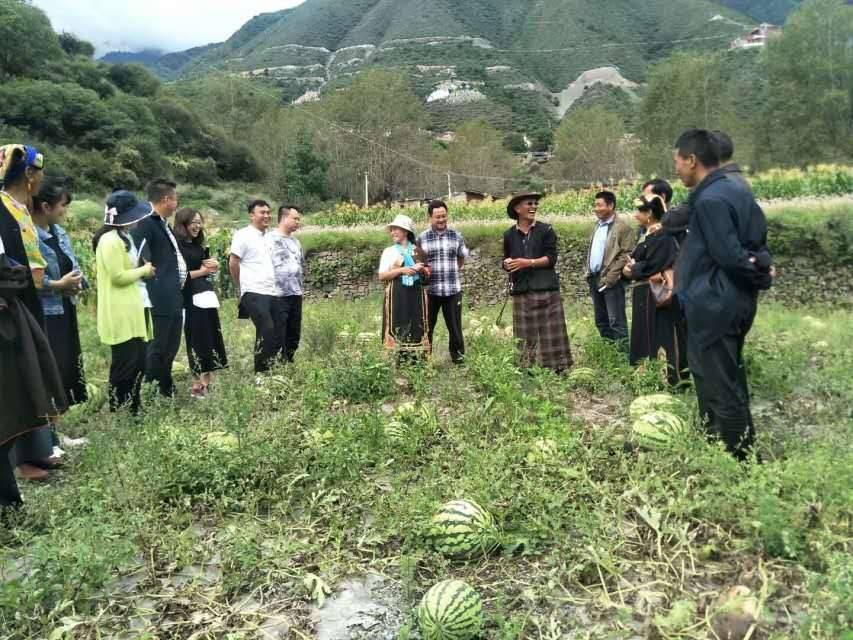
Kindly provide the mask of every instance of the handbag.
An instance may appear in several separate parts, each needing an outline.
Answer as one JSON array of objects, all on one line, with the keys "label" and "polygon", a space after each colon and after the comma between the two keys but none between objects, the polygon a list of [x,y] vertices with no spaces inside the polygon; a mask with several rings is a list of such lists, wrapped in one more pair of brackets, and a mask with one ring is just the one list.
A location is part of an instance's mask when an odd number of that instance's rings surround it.
[{"label": "handbag", "polygon": [[671,304],[675,286],[674,269],[668,268],[649,277],[649,282],[651,293],[657,308],[668,308]]}]

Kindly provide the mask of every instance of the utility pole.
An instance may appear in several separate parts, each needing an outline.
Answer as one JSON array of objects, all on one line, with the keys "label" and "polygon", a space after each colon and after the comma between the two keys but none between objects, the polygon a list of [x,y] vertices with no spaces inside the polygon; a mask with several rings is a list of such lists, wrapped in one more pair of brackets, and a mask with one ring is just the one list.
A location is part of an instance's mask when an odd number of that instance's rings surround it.
[{"label": "utility pole", "polygon": [[448,195],[448,200],[452,200],[452,190],[451,173],[449,172],[447,173]]},{"label": "utility pole", "polygon": [[369,175],[367,171],[364,174],[364,209],[368,208],[369,204]]}]

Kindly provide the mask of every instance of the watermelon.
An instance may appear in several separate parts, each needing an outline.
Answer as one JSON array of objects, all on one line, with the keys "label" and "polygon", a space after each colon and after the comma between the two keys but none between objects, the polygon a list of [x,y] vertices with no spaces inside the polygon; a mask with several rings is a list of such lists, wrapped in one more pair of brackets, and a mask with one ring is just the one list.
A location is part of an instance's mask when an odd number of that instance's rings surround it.
[{"label": "watermelon", "polygon": [[594,386],[597,378],[597,374],[593,369],[586,367],[578,367],[572,369],[568,376],[569,383],[574,386],[588,388]]},{"label": "watermelon", "polygon": [[683,418],[687,416],[688,412],[687,407],[683,401],[674,396],[666,394],[653,394],[636,398],[631,404],[629,410],[630,416],[633,420],[637,420],[644,415],[657,412],[666,412]]},{"label": "watermelon", "polygon": [[232,433],[221,431],[211,432],[204,435],[204,442],[211,447],[225,451],[231,451],[237,448],[239,444],[238,437]]},{"label": "watermelon", "polygon": [[634,438],[640,446],[647,448],[658,448],[666,445],[672,438],[682,435],[686,429],[686,422],[680,417],[671,413],[661,412],[652,412],[644,415],[634,421],[632,429]]},{"label": "watermelon", "polygon": [[559,460],[559,447],[558,443],[551,439],[540,438],[533,443],[526,457],[527,463],[532,465],[539,464],[544,464],[549,465],[556,464]]},{"label": "watermelon", "polygon": [[476,502],[468,500],[456,500],[445,503],[431,521],[429,535],[436,550],[449,558],[462,559],[492,551],[497,545],[496,529],[493,516]]},{"label": "watermelon", "polygon": [[465,582],[457,580],[446,580],[435,585],[426,593],[418,607],[418,620],[423,640],[470,640],[477,637],[481,634],[484,622],[482,601],[478,593]]},{"label": "watermelon", "polygon": [[407,426],[404,422],[394,419],[384,426],[384,430],[385,436],[390,440],[400,442],[408,440],[409,436],[409,431]]}]

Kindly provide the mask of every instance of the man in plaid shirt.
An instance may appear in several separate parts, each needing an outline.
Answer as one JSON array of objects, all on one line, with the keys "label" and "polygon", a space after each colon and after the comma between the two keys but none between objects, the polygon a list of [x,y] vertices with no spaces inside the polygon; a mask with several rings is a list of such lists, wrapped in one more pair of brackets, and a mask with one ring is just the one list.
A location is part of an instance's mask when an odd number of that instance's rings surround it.
[{"label": "man in plaid shirt", "polygon": [[430,344],[433,344],[433,335],[439,311],[442,311],[449,335],[449,349],[452,361],[457,365],[464,361],[464,341],[462,331],[462,290],[459,273],[469,252],[460,233],[448,228],[448,207],[443,201],[432,201],[427,208],[431,227],[419,236],[417,244],[425,256],[425,261],[431,270],[428,292],[428,332]]}]

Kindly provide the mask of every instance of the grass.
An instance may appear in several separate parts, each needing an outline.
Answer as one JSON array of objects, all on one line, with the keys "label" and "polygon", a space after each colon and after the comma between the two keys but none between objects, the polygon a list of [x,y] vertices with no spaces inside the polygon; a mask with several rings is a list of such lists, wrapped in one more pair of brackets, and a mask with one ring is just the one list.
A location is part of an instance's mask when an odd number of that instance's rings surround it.
[{"label": "grass", "polygon": [[[24,486],[27,507],[0,532],[0,625],[6,637],[100,638],[124,631],[139,637],[248,638],[270,615],[286,618],[294,638],[312,638],[311,609],[350,576],[374,571],[386,576],[399,591],[407,617],[428,587],[447,576],[465,579],[483,595],[487,616],[486,638],[707,638],[716,595],[738,584],[749,588],[762,605],[757,637],[836,639],[850,628],[853,605],[850,554],[853,489],[853,317],[849,311],[762,306],[747,352],[763,465],[739,466],[717,447],[693,435],[665,450],[625,452],[630,398],[661,388],[656,365],[634,370],[595,336],[588,305],[568,308],[570,330],[577,363],[597,371],[593,389],[580,389],[544,370],[525,376],[515,368],[511,340],[491,325],[497,309],[466,311],[469,362],[464,368],[450,366],[442,327],[432,362],[399,370],[379,349],[380,301],[309,303],[302,346],[295,363],[255,386],[251,366],[252,327],[236,321],[233,300],[221,312],[232,367],[218,379],[214,396],[206,402],[190,402],[186,374],[179,374],[181,396],[165,402],[147,393],[145,414],[138,420],[86,408],[65,419],[65,432],[91,439],[49,486]],[[473,498],[492,512],[500,525],[501,552],[465,563],[451,563],[432,550],[425,534],[429,517],[442,502],[455,497]],[[83,307],[80,318],[88,377],[104,380],[110,353],[95,340],[93,308]],[[408,442],[391,443],[383,432],[392,408],[413,401]],[[528,455],[541,438],[556,442],[557,456]],[[210,432],[233,433],[234,442],[208,437]],[[240,608],[247,597],[259,607]]]}]

